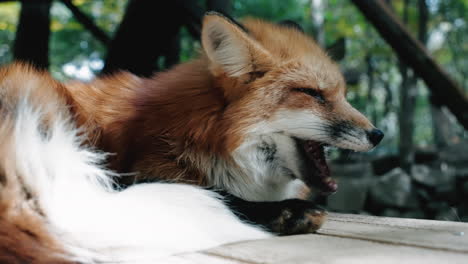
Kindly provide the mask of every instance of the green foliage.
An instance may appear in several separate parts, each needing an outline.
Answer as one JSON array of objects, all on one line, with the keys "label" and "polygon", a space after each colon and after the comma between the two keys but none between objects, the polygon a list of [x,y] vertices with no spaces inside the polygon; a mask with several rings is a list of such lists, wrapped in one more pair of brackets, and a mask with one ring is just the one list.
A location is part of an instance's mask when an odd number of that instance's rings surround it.
[{"label": "green foliage", "polygon": [[245,17],[249,16],[256,17],[260,17],[272,21],[279,21],[285,19],[291,19],[305,25],[310,25],[311,21],[307,19],[310,11],[308,3],[310,1],[300,0],[284,0],[280,1],[262,0],[250,1],[233,1],[233,10],[234,16],[239,17]]},{"label": "green foliage", "polygon": [[[105,57],[106,53],[106,47],[96,39],[76,20],[71,12],[61,3],[57,1],[53,3],[51,14],[51,28],[52,32],[50,42],[50,53],[51,71],[54,76],[59,79],[66,79],[67,77],[64,73],[63,65],[72,65],[78,69],[82,68],[89,69],[95,73],[99,72],[103,66],[102,61]],[[123,15],[127,0],[103,0],[99,1],[85,0],[73,1],[84,13],[91,17],[94,22],[104,31],[110,36],[116,29]],[[72,75],[68,77],[77,77]]]},{"label": "green foliage", "polygon": [[1,5],[0,12],[0,65],[10,62],[12,59],[13,51],[12,49],[15,36],[17,20],[18,20],[18,13],[21,6],[17,3],[11,2],[13,3],[5,3]]},{"label": "green foliage", "polygon": [[436,30],[440,30],[444,38],[444,42],[439,46],[435,48],[434,53],[439,60],[443,65],[465,89],[468,93],[468,9],[468,1],[459,1],[454,0],[450,1],[438,1],[438,5],[434,6],[432,11],[431,26]]}]

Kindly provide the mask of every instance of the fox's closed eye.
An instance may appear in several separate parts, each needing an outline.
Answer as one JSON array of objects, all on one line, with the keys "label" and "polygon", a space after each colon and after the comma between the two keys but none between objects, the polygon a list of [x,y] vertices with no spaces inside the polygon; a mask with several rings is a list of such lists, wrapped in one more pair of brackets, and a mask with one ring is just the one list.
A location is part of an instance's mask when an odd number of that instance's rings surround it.
[{"label": "fox's closed eye", "polygon": [[299,92],[304,93],[315,98],[321,102],[325,102],[325,100],[321,92],[318,91],[314,89],[308,88],[295,88],[292,90]]}]

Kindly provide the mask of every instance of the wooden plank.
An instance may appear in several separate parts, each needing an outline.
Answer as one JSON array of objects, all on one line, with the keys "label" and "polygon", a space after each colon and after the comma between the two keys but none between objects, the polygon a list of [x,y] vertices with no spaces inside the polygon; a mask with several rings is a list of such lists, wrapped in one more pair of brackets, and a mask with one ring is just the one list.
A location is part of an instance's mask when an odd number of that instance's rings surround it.
[{"label": "wooden plank", "polygon": [[321,234],[339,236],[391,243],[437,249],[463,252],[468,253],[468,223],[441,221],[410,219],[368,216],[347,214],[336,214],[330,213],[327,221],[319,232]]},{"label": "wooden plank", "polygon": [[235,259],[231,259],[228,257],[213,255],[208,253],[200,252],[195,252],[193,253],[187,253],[179,255],[172,256],[164,259],[160,259],[157,263],[172,264],[185,264],[189,263],[194,264],[248,264],[250,263],[239,260]]},{"label": "wooden plank", "polygon": [[236,260],[242,263],[264,263],[268,264],[279,263],[326,263],[363,264],[367,263],[390,264],[399,263],[397,264],[410,263],[433,264],[447,263],[456,264],[466,264],[468,259],[468,255],[463,253],[451,252],[440,250],[436,250],[392,244],[378,243],[371,241],[315,234],[284,237],[279,237],[271,239],[246,242],[228,245],[205,251],[204,254],[232,260]]},{"label": "wooden plank", "polygon": [[342,263],[350,264],[355,263],[377,263],[381,264],[406,263],[436,264],[443,263],[468,264],[468,224],[453,222],[392,218],[330,213],[328,220],[319,233],[315,234],[281,237],[263,240],[241,242],[223,246],[201,252],[193,253],[177,256],[178,260],[186,260],[195,263],[248,263],[252,264],[265,263]]}]

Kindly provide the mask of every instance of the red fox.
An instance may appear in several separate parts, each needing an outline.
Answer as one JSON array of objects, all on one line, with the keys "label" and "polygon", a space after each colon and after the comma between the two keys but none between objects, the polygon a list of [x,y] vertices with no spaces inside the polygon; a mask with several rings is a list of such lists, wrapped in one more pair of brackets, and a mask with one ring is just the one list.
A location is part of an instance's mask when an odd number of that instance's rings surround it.
[{"label": "red fox", "polygon": [[242,25],[219,15],[207,15],[204,21],[202,35],[203,52],[199,58],[147,79],[139,78],[124,72],[88,83],[75,82],[67,85],[82,121],[93,128],[99,136],[101,149],[116,154],[111,167],[121,172],[137,172],[137,180],[166,180],[218,187],[245,199],[254,201],[275,200],[300,197],[307,187],[316,187],[324,192],[333,192],[337,189],[335,181],[330,177],[323,153],[323,144],[361,151],[369,150],[382,140],[383,133],[375,128],[365,117],[351,106],[345,99],[345,83],[338,67],[313,40],[294,27],[273,24],[254,19],[245,19]]},{"label": "red fox", "polygon": [[[328,170],[323,149],[324,144],[362,151],[368,150],[378,144],[384,134],[345,101],[345,84],[338,68],[311,39],[295,28],[248,18],[241,24],[216,13],[208,13],[204,18],[202,32],[202,51],[199,58],[147,79],[123,72],[87,83],[79,82],[59,83],[46,74],[21,63],[0,69],[0,263],[151,263],[164,260],[174,254],[202,249],[240,240],[267,238],[274,234],[290,234],[314,232],[323,224],[326,214],[311,202],[292,198],[302,198],[304,189],[315,188],[325,193],[335,192],[337,187]],[[116,181],[167,180],[172,183],[140,183],[122,190],[116,187]],[[120,173],[135,172],[135,176],[120,176],[101,165],[107,160],[111,161],[110,168]],[[192,184],[215,189],[203,189]]]}]

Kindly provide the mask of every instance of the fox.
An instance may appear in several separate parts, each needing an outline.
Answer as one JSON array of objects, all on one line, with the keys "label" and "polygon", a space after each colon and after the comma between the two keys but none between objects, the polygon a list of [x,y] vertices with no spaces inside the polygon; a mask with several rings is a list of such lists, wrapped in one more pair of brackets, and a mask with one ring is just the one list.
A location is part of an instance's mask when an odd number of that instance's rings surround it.
[{"label": "fox", "polygon": [[201,36],[202,50],[197,58],[146,79],[126,72],[99,77],[90,82],[58,82],[46,72],[24,63],[16,63],[0,68],[0,263],[189,263],[177,254],[205,249],[236,241],[262,239],[274,236],[316,232],[326,220],[326,211],[304,198],[313,190],[326,194],[336,192],[337,184],[331,177],[324,153],[324,144],[359,151],[369,151],[381,141],[383,134],[345,100],[345,81],[338,67],[312,39],[295,27],[248,18],[240,22],[215,12],[208,12],[203,19]]},{"label": "fox", "polygon": [[119,73],[101,78],[89,83],[73,82],[66,85],[78,107],[79,117],[97,136],[99,149],[115,154],[110,161],[112,169],[120,172],[137,174],[122,179],[123,184],[159,180],[187,183],[218,188],[249,201],[278,201],[290,198],[304,198],[312,190],[326,194],[336,192],[337,184],[330,174],[322,148],[326,145],[358,151],[369,151],[383,139],[383,132],[375,128],[367,118],[349,104],[345,98],[346,84],[339,68],[313,39],[294,26],[275,24],[252,18],[245,19],[241,23],[220,14],[209,13],[204,19],[201,40],[203,49],[199,57],[189,62],[181,64],[168,71],[155,74],[152,78],[140,78],[128,73]]}]

